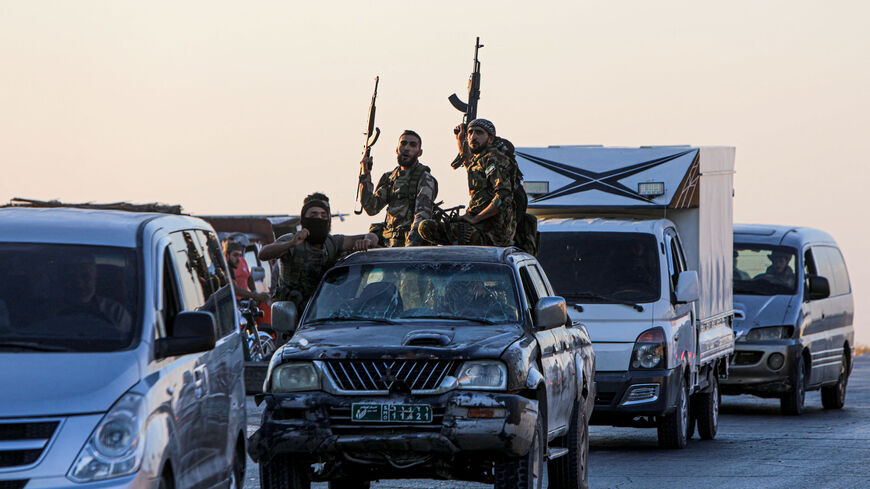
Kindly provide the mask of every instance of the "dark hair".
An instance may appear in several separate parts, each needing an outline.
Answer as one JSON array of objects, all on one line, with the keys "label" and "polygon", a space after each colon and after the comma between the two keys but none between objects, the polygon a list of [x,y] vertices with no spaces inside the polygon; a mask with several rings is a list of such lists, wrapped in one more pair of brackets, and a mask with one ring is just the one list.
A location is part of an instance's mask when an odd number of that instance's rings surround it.
[{"label": "dark hair", "polygon": [[405,129],[400,136],[400,140],[402,136],[407,136],[407,135],[416,137],[418,140],[420,146],[422,147],[422,139],[418,133],[412,130],[408,129]]},{"label": "dark hair", "polygon": [[227,255],[229,255],[234,251],[240,251],[244,254],[245,246],[240,243],[236,241],[229,241],[226,248],[227,250]]},{"label": "dark hair", "polygon": [[303,201],[303,205],[311,201],[316,200],[322,201],[328,203],[330,199],[326,195],[320,192],[315,192],[305,197]]}]

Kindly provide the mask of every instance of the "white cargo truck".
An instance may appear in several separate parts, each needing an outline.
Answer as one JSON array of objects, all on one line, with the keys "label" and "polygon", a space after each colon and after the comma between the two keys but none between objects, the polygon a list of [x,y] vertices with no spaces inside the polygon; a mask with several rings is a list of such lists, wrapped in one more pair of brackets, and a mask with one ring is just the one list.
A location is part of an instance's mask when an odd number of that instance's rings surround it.
[{"label": "white cargo truck", "polygon": [[657,428],[660,446],[681,449],[697,428],[702,439],[713,439],[718,428],[719,394],[718,379],[727,375],[729,357],[734,352],[732,289],[732,199],[735,149],[731,147],[662,147],[616,148],[593,146],[554,146],[543,148],[517,148],[517,161],[524,175],[530,213],[538,215],[541,246],[538,257],[558,294],[569,302],[571,320],[585,324],[590,334],[597,360],[596,377],[597,393],[592,424]]}]

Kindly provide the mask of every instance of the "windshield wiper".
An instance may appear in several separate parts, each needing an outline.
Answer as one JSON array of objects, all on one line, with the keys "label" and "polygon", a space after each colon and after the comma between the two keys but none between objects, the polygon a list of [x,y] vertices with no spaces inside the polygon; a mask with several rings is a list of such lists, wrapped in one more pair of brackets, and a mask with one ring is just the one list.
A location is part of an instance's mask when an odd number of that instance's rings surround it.
[{"label": "windshield wiper", "polygon": [[482,318],[468,318],[444,315],[415,315],[411,316],[403,316],[402,319],[436,319],[447,320],[464,321],[468,321],[491,325],[496,324],[496,322],[488,319]]},{"label": "windshield wiper", "polygon": [[350,322],[354,321],[363,322],[370,322],[393,325],[400,324],[396,321],[384,318],[378,318],[358,316],[333,316],[331,317],[321,318],[310,321],[306,321],[305,325],[318,324],[326,322]]},{"label": "windshield wiper", "polygon": [[18,348],[36,351],[53,352],[69,352],[74,350],[67,347],[56,345],[48,345],[35,342],[17,341],[0,341],[0,348]]},{"label": "windshield wiper", "polygon": [[611,303],[629,306],[633,308],[639,312],[643,312],[644,310],[643,306],[632,301],[628,301],[586,292],[576,292],[572,293],[567,293],[564,295],[571,298],[596,300],[606,303]]}]

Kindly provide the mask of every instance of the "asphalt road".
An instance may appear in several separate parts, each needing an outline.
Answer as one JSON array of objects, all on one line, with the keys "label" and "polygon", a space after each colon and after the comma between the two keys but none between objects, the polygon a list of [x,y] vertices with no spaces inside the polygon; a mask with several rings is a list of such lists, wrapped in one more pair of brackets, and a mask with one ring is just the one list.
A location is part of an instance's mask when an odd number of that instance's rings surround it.
[{"label": "asphalt road", "polygon": [[[683,451],[658,449],[655,429],[630,429],[606,427],[591,427],[590,486],[595,489],[613,488],[626,489],[690,488],[695,489],[741,488],[802,489],[870,489],[870,383],[870,354],[857,358],[847,392],[846,406],[841,410],[831,411],[823,410],[818,391],[808,393],[805,414],[797,417],[780,416],[778,401],[744,396],[727,396],[723,398],[719,432],[715,440],[701,442],[696,436]],[[481,484],[425,480],[380,481],[371,486],[378,489],[419,488],[490,488]],[[257,466],[249,460],[245,489],[259,488]],[[257,428],[260,410],[249,400],[249,433]],[[325,489],[328,485],[324,483],[312,487]]]}]

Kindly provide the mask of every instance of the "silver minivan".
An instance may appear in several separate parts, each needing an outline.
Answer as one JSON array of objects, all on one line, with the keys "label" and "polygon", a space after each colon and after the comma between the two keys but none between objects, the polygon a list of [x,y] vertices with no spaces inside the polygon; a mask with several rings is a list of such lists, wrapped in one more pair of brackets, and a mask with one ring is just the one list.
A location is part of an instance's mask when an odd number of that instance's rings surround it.
[{"label": "silver minivan", "polygon": [[853,301],[846,264],[835,240],[827,233],[812,228],[763,225],[735,225],[733,283],[735,318],[736,349],[727,379],[721,382],[724,394],[751,394],[762,397],[779,398],[783,414],[799,414],[803,411],[806,390],[820,390],[823,407],[837,410],[843,406],[854,352]]},{"label": "silver minivan", "polygon": [[133,488],[241,488],[245,465],[245,404],[241,346],[235,301],[220,245],[212,228],[202,220],[183,216],[64,208],[44,209],[0,208],[0,461],[0,488],[25,489],[66,487]]}]

